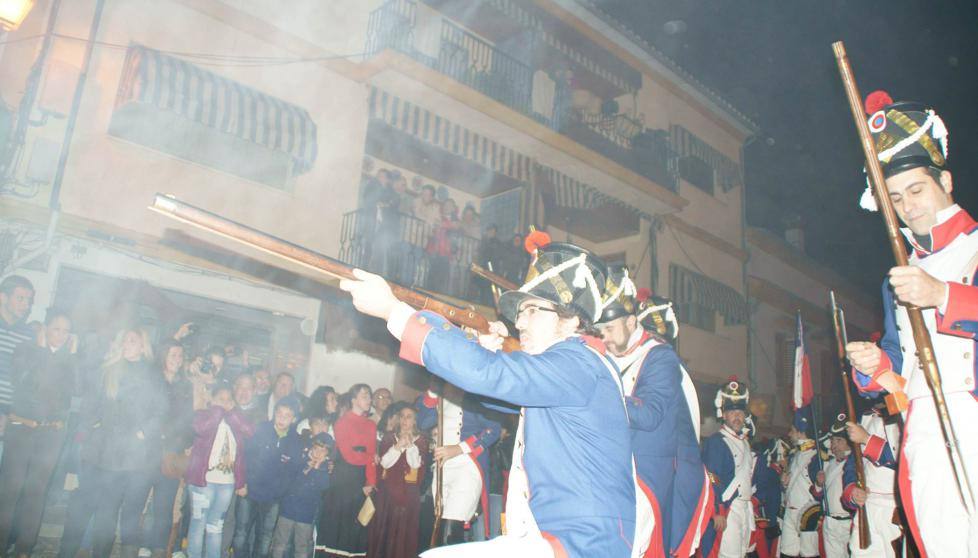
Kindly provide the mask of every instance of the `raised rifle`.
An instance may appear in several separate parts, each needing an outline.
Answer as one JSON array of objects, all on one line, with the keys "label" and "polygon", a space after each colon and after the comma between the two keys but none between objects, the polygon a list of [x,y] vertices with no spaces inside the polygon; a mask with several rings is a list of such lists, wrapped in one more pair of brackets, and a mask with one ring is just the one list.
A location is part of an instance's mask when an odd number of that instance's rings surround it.
[{"label": "raised rifle", "polygon": [[[899,225],[887,191],[883,173],[863,109],[861,98],[843,43],[839,41],[832,44],[834,53],[849,105],[858,132],[866,163],[866,168],[877,203],[884,220],[890,246],[898,266],[908,266],[908,257],[899,230]],[[942,435],[960,496],[963,504],[970,513],[974,513],[975,505],[970,483],[947,407],[931,338],[920,308],[904,304],[910,322],[918,360],[934,400],[935,408],[941,428]]]},{"label": "raised rifle", "polygon": [[[836,350],[849,420],[855,423],[856,418],[845,348],[847,341],[844,310],[837,305],[834,291],[830,291],[830,298],[833,326],[836,343]],[[868,521],[864,504],[857,509],[857,523],[860,549],[867,549],[871,543]],[[862,449],[861,445],[850,440],[855,466],[856,486],[865,491],[866,485]]]},{"label": "raised rifle", "polygon": [[[342,262],[228,219],[211,212],[181,201],[170,195],[157,194],[150,210],[201,229],[251,248],[301,266],[327,278],[355,280],[352,267]],[[405,287],[388,282],[395,297],[415,308],[436,312],[459,326],[471,328],[482,333],[489,333],[489,320],[473,310],[460,308]],[[509,352],[519,350],[519,343],[517,339],[509,337],[504,340],[503,350]]]},{"label": "raised rifle", "polygon": [[472,263],[469,270],[475,275],[489,282],[492,286],[500,288],[508,291],[513,290],[518,290],[520,286],[506,278],[494,272],[491,268],[491,263],[489,263],[490,269],[486,269],[475,263]]}]

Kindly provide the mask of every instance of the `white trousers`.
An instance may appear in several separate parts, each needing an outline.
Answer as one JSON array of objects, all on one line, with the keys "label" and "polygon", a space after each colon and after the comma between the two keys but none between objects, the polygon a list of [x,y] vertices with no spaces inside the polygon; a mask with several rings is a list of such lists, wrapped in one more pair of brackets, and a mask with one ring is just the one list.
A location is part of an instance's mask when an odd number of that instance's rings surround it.
[{"label": "white trousers", "polygon": [[782,531],[779,546],[779,553],[791,556],[815,557],[819,555],[818,532],[801,532],[799,528],[803,510],[788,508],[785,512],[781,527]]},{"label": "white trousers", "polygon": [[[913,399],[905,433],[904,454],[906,462],[900,465],[909,467],[909,476],[914,514],[926,552],[931,557],[945,557],[978,558],[978,514],[969,514],[961,501],[941,432],[932,398]],[[971,482],[973,498],[978,502],[978,440],[973,430],[978,422],[978,403],[970,393],[960,392],[947,394],[945,398],[966,470]]]},{"label": "white trousers", "polygon": [[751,502],[747,500],[733,499],[727,515],[727,522],[721,538],[719,553],[719,558],[742,558],[747,554],[752,528],[752,516],[753,512]]},{"label": "white trousers", "polygon": [[[471,520],[479,506],[482,492],[482,478],[477,466],[468,455],[463,454],[446,461],[443,468],[444,472],[443,488],[444,492],[443,509],[442,519],[461,521],[467,521]],[[437,472],[432,487],[437,499]]]},{"label": "white trousers", "polygon": [[505,535],[486,541],[468,543],[437,548],[429,550],[421,554],[421,558],[555,558],[554,552],[550,544],[541,535],[529,535],[522,537]]},{"label": "white trousers", "polygon": [[870,545],[865,549],[859,548],[859,536],[855,518],[853,522],[853,527],[849,542],[849,546],[852,557],[865,558],[896,558],[896,554],[891,543],[902,535],[901,527],[892,523],[896,503],[891,498],[875,498],[871,495],[865,506],[870,535]]},{"label": "white trousers", "polygon": [[852,519],[836,519],[832,517],[825,517],[823,523],[823,538],[825,554],[825,558],[845,558],[849,556],[848,545],[852,523]]}]

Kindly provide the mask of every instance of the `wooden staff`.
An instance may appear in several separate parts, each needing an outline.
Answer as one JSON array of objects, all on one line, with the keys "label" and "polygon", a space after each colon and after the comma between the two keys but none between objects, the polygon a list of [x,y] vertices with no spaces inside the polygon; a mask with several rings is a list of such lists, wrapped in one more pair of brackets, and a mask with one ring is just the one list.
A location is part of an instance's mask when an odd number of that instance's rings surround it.
[{"label": "wooden staff", "polygon": [[[830,291],[830,300],[836,344],[836,349],[845,397],[847,413],[850,421],[856,422],[855,408],[851,392],[851,387],[847,364],[845,347],[847,342],[844,313],[838,306],[835,298],[834,291]],[[856,484],[859,488],[865,490],[866,486],[862,449],[861,445],[850,440],[849,441],[853,454],[855,466]],[[860,549],[867,549],[871,543],[867,514],[864,505],[857,508],[857,517]]]},{"label": "wooden staff", "polygon": [[[429,548],[434,548],[440,545],[440,534],[444,504],[443,487],[443,476],[444,460],[438,460],[436,463],[436,492],[434,500],[434,521]],[[438,431],[436,443],[436,448],[444,446],[444,394],[440,393],[437,405],[437,425]]]},{"label": "wooden staff", "polygon": [[[150,210],[252,248],[302,266],[324,276],[336,279],[355,279],[352,267],[339,261],[241,224],[181,201],[170,195],[157,194]],[[395,297],[415,308],[431,310],[445,317],[459,326],[471,328],[482,333],[489,333],[489,320],[473,310],[460,308],[398,285],[388,282]],[[517,339],[509,337],[504,340],[503,350],[507,352],[519,350],[519,343]]]},{"label": "wooden staff", "polygon": [[[908,266],[908,258],[899,230],[897,219],[888,194],[882,169],[863,109],[861,98],[843,43],[839,41],[831,44],[866,160],[866,167],[879,209],[884,219],[890,246],[898,266]],[[945,445],[962,503],[970,513],[974,513],[974,500],[970,484],[947,407],[942,387],[942,382],[935,356],[933,345],[920,308],[904,304],[910,322],[918,360],[932,394]]]}]

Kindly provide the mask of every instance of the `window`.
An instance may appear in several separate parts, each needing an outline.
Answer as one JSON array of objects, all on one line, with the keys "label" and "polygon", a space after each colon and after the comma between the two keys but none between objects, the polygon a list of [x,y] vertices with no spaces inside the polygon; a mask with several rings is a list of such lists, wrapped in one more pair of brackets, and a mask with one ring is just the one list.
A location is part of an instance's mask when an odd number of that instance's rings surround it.
[{"label": "window", "polygon": [[681,178],[685,180],[691,185],[711,195],[714,194],[714,169],[704,161],[698,157],[691,155],[679,158],[679,171]]},{"label": "window", "polygon": [[722,315],[724,326],[737,326],[745,323],[747,317],[746,306],[743,296],[731,287],[704,275],[675,264],[670,264],[670,297],[674,303],[677,319],[682,322],[710,332],[716,332],[717,314]]}]

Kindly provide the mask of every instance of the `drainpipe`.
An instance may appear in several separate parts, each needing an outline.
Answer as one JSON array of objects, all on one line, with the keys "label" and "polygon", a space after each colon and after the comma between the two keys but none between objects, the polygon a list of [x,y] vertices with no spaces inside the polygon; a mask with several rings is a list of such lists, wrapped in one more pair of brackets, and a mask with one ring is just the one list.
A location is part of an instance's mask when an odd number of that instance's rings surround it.
[{"label": "drainpipe", "polygon": [[66,165],[69,156],[70,148],[88,74],[90,68],[93,51],[105,3],[105,0],[97,0],[84,56],[82,69],[78,78],[62,144],[61,153],[58,161],[56,174],[52,186],[49,203],[49,208],[56,212],[60,210],[60,193],[64,177]]},{"label": "drainpipe", "polygon": [[751,390],[754,391],[757,387],[752,345],[753,330],[748,267],[750,255],[748,248],[746,231],[748,227],[746,205],[746,191],[747,187],[745,157],[746,147],[761,136],[756,132],[746,140],[740,147],[740,156],[743,181],[741,197],[741,248],[747,257],[742,263],[742,279],[744,287],[747,321],[746,341],[748,382]]}]

